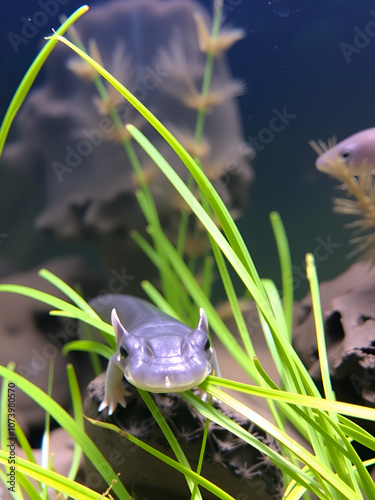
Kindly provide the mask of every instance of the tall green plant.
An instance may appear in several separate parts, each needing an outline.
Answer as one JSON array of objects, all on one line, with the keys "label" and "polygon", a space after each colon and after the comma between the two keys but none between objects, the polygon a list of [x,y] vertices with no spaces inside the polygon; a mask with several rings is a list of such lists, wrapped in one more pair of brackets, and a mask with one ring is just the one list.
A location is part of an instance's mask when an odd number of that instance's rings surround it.
[{"label": "tall green plant", "polygon": [[[374,461],[362,462],[351,443],[353,439],[375,452],[375,439],[360,427],[344,416],[374,420],[374,409],[334,401],[329,383],[316,273],[312,256],[308,256],[307,269],[313,300],[323,378],[327,397],[321,396],[291,345],[292,292],[289,277],[291,273],[290,257],[283,227],[277,213],[272,218],[281,261],[284,297],[282,302],[272,281],[261,280],[240,234],[226,207],[213,187],[200,168],[173,136],[129,91],[99,64],[83,51],[61,36],[64,30],[60,28],[59,32],[53,35],[24,78],[11,104],[0,133],[0,144],[3,144],[15,114],[49,52],[58,41],[66,44],[95,69],[129,101],[168,142],[188,168],[209,206],[207,210],[149,140],[132,125],[127,126],[129,133],[154,161],[206,229],[212,243],[213,253],[242,338],[242,343],[238,343],[222,320],[178,251],[157,225],[151,223],[149,229],[154,245],[138,234],[134,234],[135,239],[158,268],[166,261],[176,276],[173,287],[188,301],[205,308],[211,328],[236,362],[243,367],[254,384],[245,384],[210,376],[202,383],[200,387],[264,429],[282,445],[283,454],[278,454],[210,405],[189,392],[181,393],[183,397],[203,415],[234,434],[269,457],[284,473],[286,481],[285,499],[297,499],[309,490],[320,498],[335,499],[348,499],[375,498],[375,487],[367,469]],[[86,322],[102,331],[110,346],[105,347],[93,342],[81,341],[69,346],[101,353],[107,357],[115,345],[111,326],[103,322],[76,292],[46,270],[40,274],[66,294],[70,302],[59,299],[51,295],[18,285],[0,285],[0,292],[17,293],[43,301],[54,309],[53,314],[72,317]],[[83,431],[80,404],[75,404],[77,415],[73,419],[49,396],[9,368],[0,366],[0,376],[27,393],[73,436],[77,444],[93,463],[103,463],[104,457]],[[265,335],[276,365],[279,369],[283,390],[270,378],[255,356],[250,334],[247,330],[228,270],[228,265],[237,273],[257,307]],[[97,494],[73,481],[35,464],[26,442],[20,435],[29,460],[17,460],[21,487],[33,498],[41,498],[40,493],[30,482],[29,477],[75,498],[94,498]],[[224,499],[233,498],[191,470],[175,439],[161,419],[147,394],[140,391],[169,440],[178,460],[169,459],[129,434],[126,437],[184,474],[191,489],[200,498],[196,483]],[[275,419],[275,424],[223,391],[224,388],[262,397],[272,402],[271,406]],[[145,289],[160,307],[177,316],[181,314],[175,304],[171,305],[150,283],[144,283]],[[313,451],[309,450],[288,436],[282,426],[287,417],[307,440]],[[138,196],[145,215],[150,208],[148,196],[142,189]],[[113,483],[113,491],[124,499],[130,497],[119,481]],[[116,479],[115,473],[108,467],[100,471],[109,485]],[[5,448],[0,453],[0,463],[7,466]],[[213,223],[211,211],[220,222],[221,230]],[[63,26],[67,27],[78,16],[76,12]],[[1,410],[2,417],[6,412],[3,395]],[[2,428],[1,435],[3,448],[6,430]],[[159,249],[163,248],[163,260]]]}]

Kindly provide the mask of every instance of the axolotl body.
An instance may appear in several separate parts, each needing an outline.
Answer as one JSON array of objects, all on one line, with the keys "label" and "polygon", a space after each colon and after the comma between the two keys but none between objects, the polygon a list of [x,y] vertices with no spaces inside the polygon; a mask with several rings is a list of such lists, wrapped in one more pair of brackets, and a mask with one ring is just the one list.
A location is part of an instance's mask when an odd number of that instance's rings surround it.
[{"label": "axolotl body", "polygon": [[339,159],[345,162],[353,175],[354,176],[362,173],[374,175],[375,170],[375,128],[370,128],[359,132],[345,139],[329,149],[317,158],[316,163],[316,168],[323,172],[330,173],[330,167]]},{"label": "axolotl body", "polygon": [[203,309],[200,309],[200,317],[197,327],[193,329],[161,311],[147,301],[128,295],[106,295],[93,300],[90,304],[104,320],[108,320],[110,315],[116,338],[116,351],[111,357],[107,368],[104,399],[99,407],[99,412],[108,407],[108,413],[112,414],[118,404],[126,406],[122,384],[123,375],[132,384],[141,389],[156,393],[180,392],[193,388],[203,381],[212,370],[211,358],[213,353],[208,336],[208,327],[206,315]]}]

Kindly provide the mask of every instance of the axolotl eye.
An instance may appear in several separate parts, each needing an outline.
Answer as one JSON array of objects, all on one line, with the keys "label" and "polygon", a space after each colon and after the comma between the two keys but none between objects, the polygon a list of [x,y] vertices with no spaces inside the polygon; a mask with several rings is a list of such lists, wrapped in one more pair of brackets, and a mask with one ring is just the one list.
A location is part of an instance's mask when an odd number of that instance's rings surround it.
[{"label": "axolotl eye", "polygon": [[121,345],[119,351],[122,358],[125,359],[127,358],[128,354],[127,350],[122,346]]},{"label": "axolotl eye", "polygon": [[347,150],[346,150],[341,153],[341,155],[342,159],[346,162],[348,162],[350,160],[351,156],[351,151]]}]

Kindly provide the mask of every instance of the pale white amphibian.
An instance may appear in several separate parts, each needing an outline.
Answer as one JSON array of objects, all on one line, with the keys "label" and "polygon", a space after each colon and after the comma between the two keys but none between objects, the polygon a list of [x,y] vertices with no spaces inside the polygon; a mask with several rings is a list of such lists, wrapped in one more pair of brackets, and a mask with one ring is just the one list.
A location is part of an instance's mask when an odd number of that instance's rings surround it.
[{"label": "pale white amphibian", "polygon": [[99,407],[99,412],[108,407],[108,413],[112,414],[118,404],[126,406],[122,384],[123,376],[136,387],[155,393],[180,392],[191,389],[203,381],[212,370],[211,359],[213,353],[208,336],[208,327],[206,315],[203,309],[200,309],[200,318],[196,328],[192,329],[183,323],[164,313],[148,302],[128,295],[107,295],[97,299],[91,304],[98,313],[112,311],[111,318],[116,337],[116,351],[110,359],[107,370],[105,384],[105,396]]}]

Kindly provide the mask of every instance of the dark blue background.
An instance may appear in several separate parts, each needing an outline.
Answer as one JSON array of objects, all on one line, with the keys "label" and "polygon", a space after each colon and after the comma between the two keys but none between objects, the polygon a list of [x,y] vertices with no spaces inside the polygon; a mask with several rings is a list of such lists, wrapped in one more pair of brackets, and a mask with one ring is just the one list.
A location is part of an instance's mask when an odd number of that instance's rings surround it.
[{"label": "dark blue background", "polygon": [[[348,267],[347,253],[351,250],[348,241],[350,233],[344,226],[345,218],[332,214],[331,206],[335,183],[314,169],[315,154],[307,144],[307,140],[337,135],[340,140],[357,131],[374,125],[375,57],[375,2],[368,0],[231,0],[226,3],[226,23],[245,28],[248,36],[230,50],[229,59],[234,77],[246,80],[247,94],[239,99],[245,137],[257,136],[262,128],[268,127],[276,109],[281,111],[285,107],[295,118],[258,153],[254,163],[256,178],[245,215],[239,223],[256,264],[262,275],[279,281],[278,260],[268,218],[270,212],[275,209],[281,213],[289,236],[296,276],[298,296],[306,291],[306,282],[298,277],[303,268],[304,253],[317,250],[320,279],[329,279]],[[4,3],[0,25],[0,60],[1,74],[0,113],[2,117],[17,86],[36,54],[42,38],[59,25],[58,16],[52,17],[47,28],[40,29],[37,35],[15,53],[8,39],[9,32],[20,34],[23,16],[32,17],[40,8],[37,1],[15,0]],[[34,247],[20,249],[19,241],[24,244],[39,204],[33,198],[12,204],[12,197],[5,188],[6,177],[2,171],[0,233],[10,233],[0,249],[22,267],[40,262],[41,257]],[[354,44],[355,30],[367,28],[373,34],[349,63],[342,52],[341,43]],[[323,252],[317,247],[329,239],[340,246],[332,254]],[[70,14],[83,3],[72,0],[60,8],[60,13]],[[53,253],[61,251],[58,245],[47,242]],[[14,224],[14,214],[19,217],[19,226]],[[211,1],[201,1],[205,5],[211,9]]]}]

